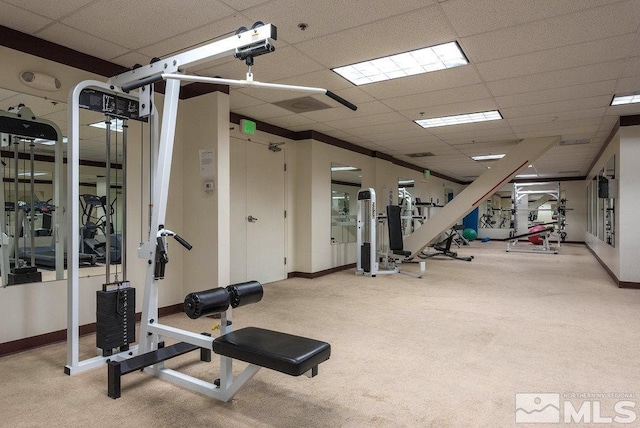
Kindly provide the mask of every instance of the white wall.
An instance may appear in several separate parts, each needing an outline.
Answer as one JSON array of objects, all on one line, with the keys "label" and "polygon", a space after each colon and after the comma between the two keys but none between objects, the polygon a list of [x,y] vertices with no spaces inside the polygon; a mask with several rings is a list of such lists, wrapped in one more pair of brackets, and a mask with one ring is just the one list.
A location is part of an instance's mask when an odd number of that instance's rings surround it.
[{"label": "white wall", "polygon": [[356,243],[331,244],[331,162],[358,167],[362,170],[362,188],[372,187],[376,190],[378,212],[383,212],[391,193],[393,203],[397,204],[397,188],[398,178],[415,179],[415,195],[425,201],[438,199],[444,201],[444,188],[453,189],[456,195],[463,186],[435,177],[425,179],[423,174],[378,158],[374,158],[313,140],[295,141],[295,168],[290,170],[289,179],[295,180],[295,218],[292,233],[294,237],[295,264],[289,265],[289,272],[295,271],[309,273],[313,273],[356,262]]},{"label": "white wall", "polygon": [[[229,95],[216,92],[182,101],[180,107],[181,126],[180,143],[175,150],[177,156],[173,164],[181,164],[180,173],[173,175],[170,189],[171,201],[182,209],[184,220],[180,229],[167,225],[171,229],[177,232],[193,245],[193,249],[187,252],[177,245],[173,245],[175,253],[181,253],[184,261],[184,272],[181,289],[183,299],[187,293],[230,284],[230,202],[229,191],[230,169],[229,146]],[[214,192],[205,192],[200,173],[200,150],[214,150],[216,167],[215,188]],[[218,222],[226,222],[226,226],[219,231]],[[219,240],[219,233],[223,235]]]},{"label": "white wall", "polygon": [[616,173],[619,178],[619,196],[616,200],[616,209],[619,215],[615,229],[616,243],[619,247],[620,263],[620,281],[640,282],[640,264],[637,257],[640,253],[640,233],[638,217],[640,210],[640,171],[638,164],[640,157],[640,126],[620,127],[620,151],[619,162],[616,166]]},{"label": "white wall", "polygon": [[637,226],[637,216],[640,200],[640,171],[637,167],[638,159],[640,159],[640,126],[621,127],[595,164],[583,184],[586,194],[586,187],[606,164],[612,156],[616,156],[616,175],[619,180],[618,196],[615,201],[616,206],[615,217],[615,230],[616,242],[615,247],[609,245],[594,233],[585,232],[585,239],[587,244],[591,249],[616,277],[619,281],[640,282],[640,265],[637,261],[638,247],[640,236]]}]

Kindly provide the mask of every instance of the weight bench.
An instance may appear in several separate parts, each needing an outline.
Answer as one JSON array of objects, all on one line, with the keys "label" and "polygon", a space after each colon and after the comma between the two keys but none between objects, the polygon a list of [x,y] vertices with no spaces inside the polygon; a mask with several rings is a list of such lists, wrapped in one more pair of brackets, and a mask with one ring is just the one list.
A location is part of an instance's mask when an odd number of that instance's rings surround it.
[{"label": "weight bench", "polygon": [[450,234],[446,239],[434,245],[433,248],[436,252],[429,253],[421,252],[419,255],[420,258],[425,259],[442,255],[454,259],[466,261],[472,261],[474,258],[474,256],[459,256],[456,252],[451,250],[452,243],[455,236],[454,234]]},{"label": "weight bench", "polygon": [[328,343],[312,339],[255,327],[247,327],[221,336],[213,341],[213,351],[217,354],[281,372],[293,376],[299,376],[308,372],[311,378],[317,374],[319,364],[329,359],[331,350]]},{"label": "weight bench", "polygon": [[[260,301],[263,293],[262,285],[255,281],[188,294],[184,301],[185,312],[190,318],[195,319],[205,315],[221,313],[221,329],[223,334],[215,339],[205,334],[196,334],[156,323],[150,328],[159,335],[178,338],[183,341],[166,347],[159,343],[158,349],[121,361],[111,361],[108,365],[108,396],[115,399],[121,396],[121,376],[142,369],[165,379],[223,401],[228,401],[263,367],[293,376],[306,375],[311,378],[318,374],[318,365],[330,358],[331,348],[328,343],[308,338],[255,327],[246,327],[231,332],[231,323],[226,321],[226,311],[229,306],[235,308]],[[222,357],[220,378],[213,383],[209,383],[164,367],[163,361],[198,349],[201,351],[200,360],[211,362],[211,350]],[[232,375],[232,360],[239,360],[250,364],[234,381]]]}]

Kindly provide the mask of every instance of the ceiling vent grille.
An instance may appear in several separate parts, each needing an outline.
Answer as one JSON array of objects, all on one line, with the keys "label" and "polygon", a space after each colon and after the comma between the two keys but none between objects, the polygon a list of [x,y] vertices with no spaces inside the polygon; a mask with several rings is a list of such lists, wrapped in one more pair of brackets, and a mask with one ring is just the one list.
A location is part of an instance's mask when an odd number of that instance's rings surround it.
[{"label": "ceiling vent grille", "polygon": [[308,96],[299,98],[286,100],[272,103],[272,104],[290,111],[296,113],[303,113],[315,111],[332,108],[331,106],[324,103],[312,97]]},{"label": "ceiling vent grille", "polygon": [[422,153],[418,153],[406,154],[406,156],[413,158],[429,157],[436,156],[431,152],[420,152]]},{"label": "ceiling vent grille", "polygon": [[591,140],[589,139],[576,139],[572,140],[565,140],[560,142],[559,145],[560,146],[579,145],[585,144],[589,144]]}]

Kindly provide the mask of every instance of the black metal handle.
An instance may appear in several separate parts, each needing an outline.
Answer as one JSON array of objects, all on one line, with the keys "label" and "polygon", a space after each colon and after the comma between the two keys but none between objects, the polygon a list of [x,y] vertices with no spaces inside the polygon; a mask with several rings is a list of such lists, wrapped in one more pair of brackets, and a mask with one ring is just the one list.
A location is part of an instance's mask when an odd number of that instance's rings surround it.
[{"label": "black metal handle", "polygon": [[190,250],[193,248],[191,244],[190,244],[185,240],[183,238],[176,234],[174,234],[174,239],[177,241],[184,247],[188,250]]},{"label": "black metal handle", "polygon": [[125,92],[128,92],[135,89],[163,80],[162,75],[160,74],[150,76],[122,85],[121,89]]},{"label": "black metal handle", "polygon": [[357,109],[357,106],[348,101],[332,92],[328,90],[327,89],[326,94],[326,95],[350,109],[354,111],[358,110]]}]

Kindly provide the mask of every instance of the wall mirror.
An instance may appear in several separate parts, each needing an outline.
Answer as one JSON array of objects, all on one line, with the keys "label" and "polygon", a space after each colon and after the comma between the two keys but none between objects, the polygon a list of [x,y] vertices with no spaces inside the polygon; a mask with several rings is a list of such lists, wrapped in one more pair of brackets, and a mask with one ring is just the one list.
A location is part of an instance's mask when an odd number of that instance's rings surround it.
[{"label": "wall mirror", "polygon": [[604,241],[608,244],[615,247],[615,201],[617,197],[617,183],[615,167],[615,155],[608,160],[603,169],[600,179],[599,197],[602,198],[603,220],[603,233]]},{"label": "wall mirror", "polygon": [[501,191],[495,193],[485,200],[485,202],[479,205],[479,227],[485,229],[508,229],[512,227],[511,222],[512,202],[511,191]]},{"label": "wall mirror", "polygon": [[[109,164],[107,169],[105,115],[81,109],[80,154],[80,202],[81,229],[76,231],[66,231],[66,210],[67,166],[66,162],[56,169],[56,144],[62,144],[62,156],[66,157],[67,103],[24,94],[0,88],[0,111],[17,114],[26,105],[36,118],[53,122],[60,130],[62,143],[46,139],[24,138],[9,130],[1,130],[11,140],[2,146],[0,166],[3,180],[4,215],[2,219],[3,245],[11,250],[1,252],[0,266],[3,286],[29,282],[66,279],[66,255],[56,257],[58,248],[65,252],[67,233],[78,233],[80,237],[80,276],[104,275],[106,259],[117,268],[121,266],[124,244],[122,235],[125,225],[123,154],[124,150],[122,124],[111,119]],[[55,189],[59,184],[61,192],[57,206],[55,202]],[[141,127],[140,123],[129,120],[128,127]],[[18,275],[23,267],[34,274]],[[55,247],[57,242],[62,242],[62,246]]]},{"label": "wall mirror", "polygon": [[339,244],[356,242],[357,200],[357,194],[361,187],[362,183],[362,171],[357,167],[335,163],[331,163],[331,244]]},{"label": "wall mirror", "polygon": [[424,218],[428,218],[429,213],[424,212],[429,210],[431,206],[426,206],[416,194],[415,179],[398,177],[398,200],[397,202],[401,209],[401,223],[403,235],[408,235],[412,233],[424,223]]}]

